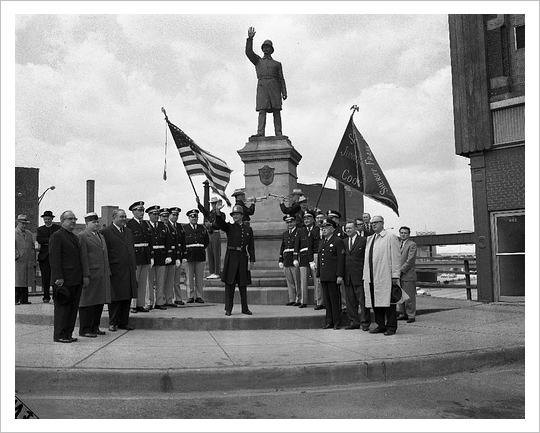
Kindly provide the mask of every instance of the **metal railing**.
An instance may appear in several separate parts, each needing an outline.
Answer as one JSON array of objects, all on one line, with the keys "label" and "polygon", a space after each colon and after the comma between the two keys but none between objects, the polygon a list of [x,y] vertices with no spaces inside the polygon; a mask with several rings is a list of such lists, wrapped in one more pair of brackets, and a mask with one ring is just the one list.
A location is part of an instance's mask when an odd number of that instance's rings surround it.
[{"label": "metal railing", "polygon": [[[460,257],[449,257],[438,256],[434,257],[416,257],[417,286],[430,288],[454,288],[465,289],[467,300],[472,300],[472,295],[471,290],[477,288],[477,284],[471,283],[471,276],[477,276],[476,263],[476,257],[472,256]],[[441,282],[438,276],[449,273],[456,275],[464,275],[464,284],[459,283]]]}]

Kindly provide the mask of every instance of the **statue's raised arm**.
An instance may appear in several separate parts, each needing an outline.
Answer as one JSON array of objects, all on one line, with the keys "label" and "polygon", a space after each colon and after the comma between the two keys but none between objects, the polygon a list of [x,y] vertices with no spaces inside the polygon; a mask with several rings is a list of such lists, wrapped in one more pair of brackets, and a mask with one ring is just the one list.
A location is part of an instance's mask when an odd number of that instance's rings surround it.
[{"label": "statue's raised arm", "polygon": [[282,100],[287,99],[287,92],[281,63],[273,59],[271,55],[274,51],[272,41],[268,40],[264,41],[261,47],[264,55],[262,58],[253,52],[253,39],[256,32],[254,28],[249,26],[245,52],[250,61],[255,65],[258,82],[256,100],[256,110],[259,114],[258,119],[258,127],[256,137],[265,137],[266,113],[273,113],[275,134],[278,138],[282,136],[281,112],[282,106]]}]

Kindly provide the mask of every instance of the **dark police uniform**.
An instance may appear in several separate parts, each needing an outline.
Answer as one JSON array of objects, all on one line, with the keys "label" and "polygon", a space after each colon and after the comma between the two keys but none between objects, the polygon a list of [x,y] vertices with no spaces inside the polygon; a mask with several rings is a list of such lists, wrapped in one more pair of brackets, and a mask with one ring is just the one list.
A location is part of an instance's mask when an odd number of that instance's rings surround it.
[{"label": "dark police uniform", "polygon": [[[295,244],[298,233],[298,230],[295,225],[293,231],[285,230],[282,235],[282,239],[278,262],[283,263],[284,275],[285,275],[288,289],[289,301],[287,305],[299,306],[303,303],[300,291],[300,273],[298,268],[293,263],[297,258],[295,250]],[[294,216],[285,216],[283,220],[294,219]]]},{"label": "dark police uniform", "polygon": [[319,243],[319,248],[317,268],[317,275],[320,279],[323,289],[324,303],[326,306],[326,326],[337,328],[341,325],[341,314],[340,289],[336,281],[338,277],[344,277],[345,265],[344,245],[343,240],[334,233],[328,240],[322,238]]},{"label": "dark police uniform", "polygon": [[150,230],[144,219],[139,221],[134,218],[127,222],[126,227],[132,231],[135,254],[136,266],[136,277],[138,284],[138,297],[132,300],[131,308],[133,312],[144,312],[148,311],[145,307],[145,301],[147,296],[148,286],[148,274],[150,261],[153,257],[152,242]]},{"label": "dark police uniform", "polygon": [[151,222],[147,222],[151,229],[151,242],[154,255],[155,283],[155,308],[162,309],[166,309],[165,305],[165,297],[166,265],[165,260],[168,258],[174,259],[172,252],[172,238],[164,222],[158,221],[154,227]]},{"label": "dark police uniform", "polygon": [[[251,275],[248,269],[248,262],[255,262],[255,252],[253,230],[246,224],[229,223],[224,220],[224,216],[221,212],[216,214],[216,223],[227,235],[227,247],[221,280],[225,283],[225,310],[227,315],[230,315],[233,308],[235,285],[238,285],[241,299],[242,311],[245,314],[251,314],[248,308],[247,299],[247,285],[251,283]],[[232,213],[243,213],[243,209],[235,205]]]}]

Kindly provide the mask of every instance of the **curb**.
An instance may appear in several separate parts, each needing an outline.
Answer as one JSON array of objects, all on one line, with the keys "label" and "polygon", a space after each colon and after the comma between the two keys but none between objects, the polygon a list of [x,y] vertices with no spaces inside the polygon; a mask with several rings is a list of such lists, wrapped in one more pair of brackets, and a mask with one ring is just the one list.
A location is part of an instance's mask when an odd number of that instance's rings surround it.
[{"label": "curb", "polygon": [[204,369],[156,369],[152,370],[136,369],[82,369],[72,368],[60,369],[19,367],[15,369],[15,390],[18,395],[105,395],[131,395],[143,394],[274,389],[353,384],[442,376],[488,366],[492,366],[525,360],[525,345],[501,349],[501,348],[446,353],[441,355],[431,355],[391,360],[361,361],[342,363],[263,367],[231,367]]}]

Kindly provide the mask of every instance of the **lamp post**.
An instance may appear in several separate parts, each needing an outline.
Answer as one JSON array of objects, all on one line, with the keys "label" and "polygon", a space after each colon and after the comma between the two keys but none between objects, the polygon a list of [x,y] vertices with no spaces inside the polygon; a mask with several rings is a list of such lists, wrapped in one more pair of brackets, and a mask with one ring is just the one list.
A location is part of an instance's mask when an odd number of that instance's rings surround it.
[{"label": "lamp post", "polygon": [[48,190],[54,190],[55,188],[55,186],[51,186],[47,188],[38,198],[38,207],[41,202],[44,196]]}]

